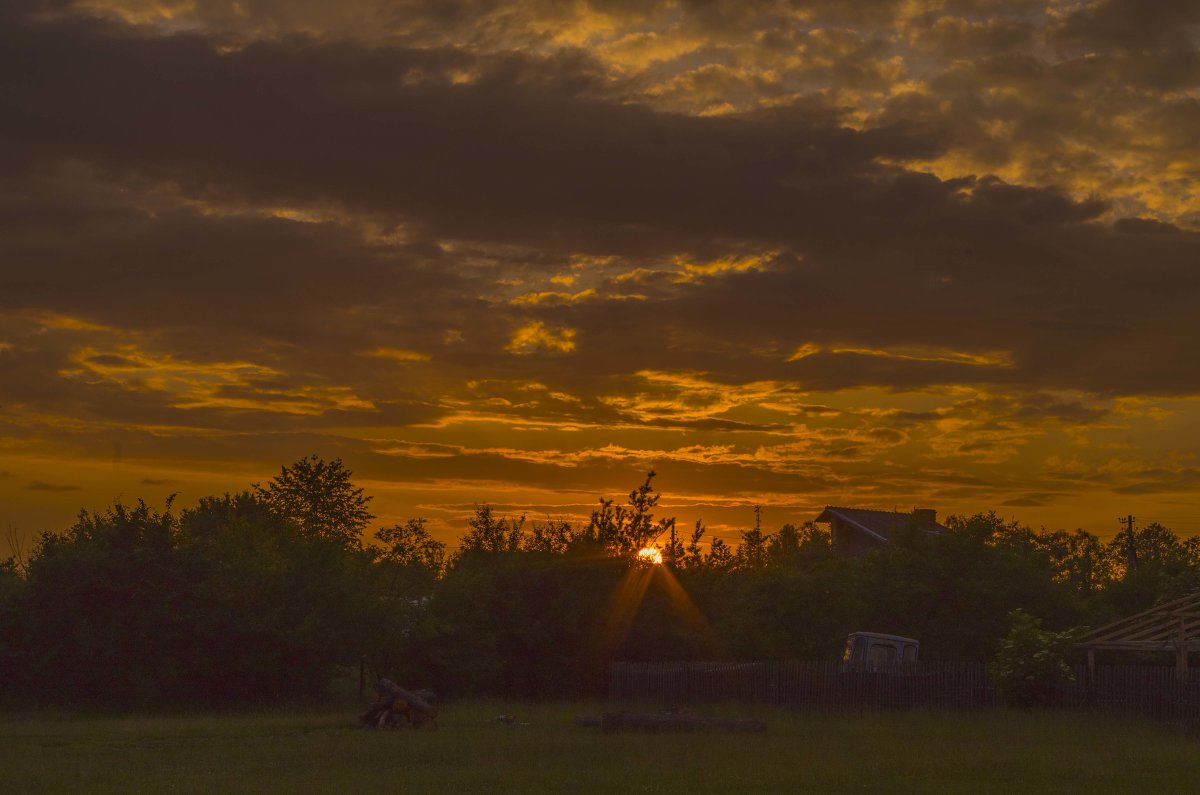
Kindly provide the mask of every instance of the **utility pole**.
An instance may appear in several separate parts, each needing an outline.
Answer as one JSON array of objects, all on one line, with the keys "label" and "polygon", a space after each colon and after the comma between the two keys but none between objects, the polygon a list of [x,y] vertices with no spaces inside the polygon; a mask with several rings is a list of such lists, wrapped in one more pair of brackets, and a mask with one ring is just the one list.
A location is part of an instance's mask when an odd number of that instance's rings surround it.
[{"label": "utility pole", "polygon": [[1121,517],[1117,520],[1125,524],[1127,565],[1127,572],[1138,569],[1138,559],[1135,545],[1134,528],[1135,517],[1131,514],[1126,517]]}]

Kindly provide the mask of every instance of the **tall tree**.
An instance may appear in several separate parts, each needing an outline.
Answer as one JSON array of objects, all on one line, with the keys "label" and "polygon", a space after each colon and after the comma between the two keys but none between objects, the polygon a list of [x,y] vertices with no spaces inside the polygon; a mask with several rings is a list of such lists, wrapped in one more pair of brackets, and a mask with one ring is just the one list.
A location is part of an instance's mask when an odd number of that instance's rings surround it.
[{"label": "tall tree", "polygon": [[557,555],[565,554],[571,547],[576,537],[574,529],[568,521],[560,519],[556,520],[551,519],[544,522],[534,520],[531,525],[531,531],[523,542],[523,548],[528,551],[545,553]]},{"label": "tall tree", "polygon": [[1076,594],[1082,597],[1088,597],[1100,591],[1113,579],[1112,562],[1106,555],[1104,544],[1095,536],[1081,529],[1073,531],[1059,530],[1052,532],[1043,532],[1038,535],[1038,545],[1047,555],[1054,570],[1056,579],[1069,584]]},{"label": "tall tree", "polygon": [[701,519],[697,519],[687,544],[683,549],[683,554],[679,561],[684,568],[695,569],[704,565],[704,553],[700,544],[707,531]]},{"label": "tall tree", "polygon": [[445,563],[445,544],[432,538],[425,526],[426,522],[424,518],[411,519],[402,525],[398,524],[383,528],[376,532],[375,537],[382,547],[379,558],[402,566],[422,569],[435,576],[441,573]]},{"label": "tall tree", "polygon": [[583,539],[598,542],[613,555],[620,557],[633,557],[656,538],[670,530],[674,525],[674,518],[654,519],[654,510],[661,496],[653,487],[652,481],[656,474],[652,469],[647,475],[643,484],[629,493],[627,506],[615,506],[613,500],[601,499],[599,508],[593,511],[588,526],[582,534]]},{"label": "tall tree", "polygon": [[[159,513],[140,500],[135,508],[116,503],[111,509],[95,513],[81,512],[75,524],[62,534],[43,533],[30,560],[27,587],[28,660],[37,664],[29,672],[30,686],[49,699],[70,699],[76,704],[100,704],[130,708],[151,705],[164,690],[186,693],[184,667],[178,663],[191,643],[194,570],[175,550],[176,518],[168,512]],[[86,668],[88,677],[71,675]]]},{"label": "tall tree", "polygon": [[710,544],[709,552],[705,557],[705,566],[714,571],[725,571],[732,567],[734,560],[734,553],[731,547],[722,539],[718,537],[714,537]]},{"label": "tall tree", "polygon": [[459,557],[469,552],[483,552],[496,553],[517,551],[521,548],[524,532],[525,517],[513,518],[505,516],[496,516],[490,505],[476,506],[474,515],[466,521],[470,530],[460,539]]},{"label": "tall tree", "polygon": [[766,540],[767,566],[791,569],[808,566],[833,557],[831,533],[812,522],[806,522],[799,528],[789,523],[784,525]]},{"label": "tall tree", "polygon": [[767,552],[770,535],[762,533],[761,520],[761,506],[756,505],[754,509],[755,517],[754,528],[740,532],[741,542],[738,547],[735,558],[735,564],[738,569],[755,570],[763,568],[767,562]]},{"label": "tall tree", "polygon": [[1124,530],[1105,545],[1105,554],[1111,570],[1115,573],[1114,579],[1105,590],[1105,596],[1118,615],[1128,615],[1183,595],[1200,587],[1200,571],[1193,556],[1196,547],[1180,540],[1173,530],[1156,522],[1143,527]]},{"label": "tall tree", "polygon": [[293,523],[303,535],[337,542],[347,548],[361,548],[361,534],[375,517],[366,509],[372,497],[364,496],[363,489],[355,486],[351,480],[352,474],[338,458],[328,462],[314,454],[283,468],[265,487],[254,483],[254,493],[273,513]]}]

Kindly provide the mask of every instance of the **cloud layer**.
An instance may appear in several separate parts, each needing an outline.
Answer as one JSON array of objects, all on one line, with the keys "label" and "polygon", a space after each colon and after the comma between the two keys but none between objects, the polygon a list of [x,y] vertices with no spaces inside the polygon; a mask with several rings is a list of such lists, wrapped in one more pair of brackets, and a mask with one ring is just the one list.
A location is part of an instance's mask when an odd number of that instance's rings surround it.
[{"label": "cloud layer", "polygon": [[1029,522],[1096,523],[1133,497],[1186,531],[1196,510],[1200,228],[1194,197],[1200,172],[1200,16],[1191,2],[1059,1],[540,3],[151,3],[92,0],[9,4],[0,21],[0,435],[8,463],[0,487],[18,523],[48,521],[50,500],[238,487],[309,451],[341,456],[376,489],[385,516],[430,515],[445,532],[473,499],[576,516],[599,495],[628,490],[651,465],[680,512],[734,527],[753,503],[801,520],[823,503],[1020,509]]}]

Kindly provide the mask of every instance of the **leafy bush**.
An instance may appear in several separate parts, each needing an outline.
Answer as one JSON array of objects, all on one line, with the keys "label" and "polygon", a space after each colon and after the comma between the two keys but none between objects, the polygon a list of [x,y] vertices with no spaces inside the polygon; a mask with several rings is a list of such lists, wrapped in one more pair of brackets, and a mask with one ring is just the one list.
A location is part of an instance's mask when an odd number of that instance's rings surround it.
[{"label": "leafy bush", "polygon": [[1053,632],[1041,629],[1041,621],[1018,608],[1010,613],[1011,627],[990,667],[1001,700],[1010,706],[1029,707],[1049,704],[1056,686],[1074,681],[1074,675],[1065,657],[1073,640],[1073,632]]}]

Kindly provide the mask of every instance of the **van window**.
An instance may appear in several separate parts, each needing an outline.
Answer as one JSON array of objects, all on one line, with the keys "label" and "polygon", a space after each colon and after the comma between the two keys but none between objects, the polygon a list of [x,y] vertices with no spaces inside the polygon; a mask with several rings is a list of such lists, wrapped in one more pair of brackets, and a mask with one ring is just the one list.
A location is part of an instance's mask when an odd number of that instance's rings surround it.
[{"label": "van window", "polygon": [[856,644],[856,636],[851,635],[847,640],[843,657],[843,661],[848,662],[853,660]]},{"label": "van window", "polygon": [[893,663],[898,660],[898,649],[894,644],[878,641],[872,644],[870,651],[870,662],[875,665]]},{"label": "van window", "polygon": [[904,662],[909,663],[916,662],[918,655],[918,647],[913,644],[907,644],[904,648]]}]

